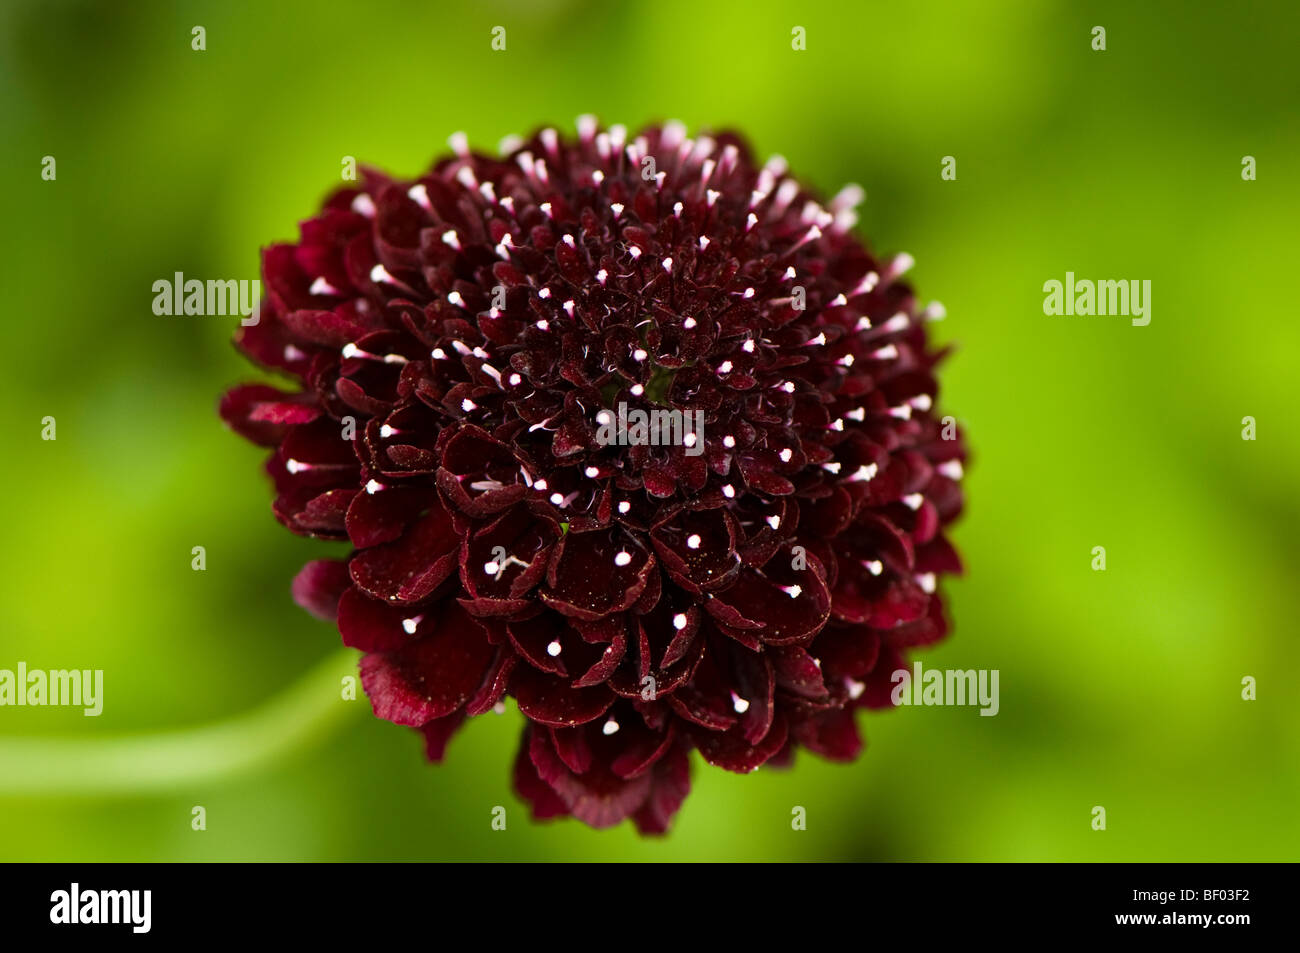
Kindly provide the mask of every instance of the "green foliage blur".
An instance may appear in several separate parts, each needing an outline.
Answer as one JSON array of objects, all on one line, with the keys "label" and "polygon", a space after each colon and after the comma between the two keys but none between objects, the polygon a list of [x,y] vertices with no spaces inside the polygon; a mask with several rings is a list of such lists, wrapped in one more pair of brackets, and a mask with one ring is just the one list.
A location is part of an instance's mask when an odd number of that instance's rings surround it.
[{"label": "green foliage blur", "polygon": [[[1000,670],[1001,713],[989,719],[972,708],[909,708],[862,717],[868,750],[851,766],[800,755],[794,769],[735,776],[694,761],[694,789],[667,838],[532,821],[509,787],[521,718],[515,710],[476,719],[453,742],[444,766],[425,765],[417,734],[374,719],[363,697],[309,739],[275,746],[285,718],[258,729],[275,754],[253,769],[134,793],[131,778],[54,793],[39,791],[40,754],[0,759],[0,860],[1295,860],[1300,855],[1297,613],[1300,333],[1295,307],[1300,8],[1291,3],[827,2],[816,0],[601,2],[86,2],[7,0],[0,12],[0,99],[4,208],[0,281],[5,514],[0,566],[0,667],[103,668],[106,710],[97,720],[70,709],[0,708],[0,740],[111,739],[223,723],[275,698],[339,649],[337,633],[292,605],[288,584],[301,563],[339,548],[293,537],[273,520],[261,452],[223,429],[214,412],[222,388],[259,375],[229,347],[236,318],[154,316],[151,283],[171,276],[256,278],[260,247],[289,238],[339,179],[344,155],[408,177],[421,171],[459,129],[478,147],[586,112],[633,127],[659,118],[746,132],[760,155],[785,154],[795,174],[831,195],[850,180],[867,188],[859,230],[879,252],[910,251],[919,294],[947,305],[937,335],[955,345],[939,400],[969,431],[968,512],[955,535],[969,574],[945,585],[956,632],[921,658],[926,666]],[[1152,319],[1044,316],[1042,285],[1065,275],[1152,280]],[[207,547],[207,571],[190,570],[194,545]],[[507,807],[507,831],[490,829],[493,806]],[[207,831],[191,830],[192,806],[207,808]],[[807,831],[791,830],[792,807],[807,808]],[[1258,180],[1242,181],[1244,155],[1257,157]],[[807,51],[791,50],[793,26],[807,28]],[[1107,571],[1091,570],[1093,546],[1107,548]],[[1258,680],[1258,700],[1241,700],[1243,676]],[[495,25],[507,27],[507,50],[489,48]],[[1107,50],[1091,49],[1092,26],[1107,28]],[[1258,440],[1241,439],[1243,416],[1257,418]],[[44,155],[57,157],[57,180],[40,178]],[[40,439],[44,416],[57,418],[57,441]],[[940,179],[942,157],[957,159],[956,181]],[[191,50],[192,26],[206,28],[206,51]],[[1095,805],[1107,808],[1107,831],[1091,829]]]}]

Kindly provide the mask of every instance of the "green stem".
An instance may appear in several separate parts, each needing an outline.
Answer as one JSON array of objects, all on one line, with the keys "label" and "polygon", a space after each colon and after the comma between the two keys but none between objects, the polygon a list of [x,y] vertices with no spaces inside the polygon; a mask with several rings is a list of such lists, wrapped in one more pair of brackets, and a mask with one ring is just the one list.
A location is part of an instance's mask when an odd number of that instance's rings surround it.
[{"label": "green stem", "polygon": [[356,651],[347,649],[326,658],[283,692],[243,715],[189,729],[104,739],[0,738],[0,795],[63,794],[90,795],[156,793],[252,770],[320,740],[352,710],[368,709],[363,694],[356,700],[342,699],[342,677],[356,674]]}]

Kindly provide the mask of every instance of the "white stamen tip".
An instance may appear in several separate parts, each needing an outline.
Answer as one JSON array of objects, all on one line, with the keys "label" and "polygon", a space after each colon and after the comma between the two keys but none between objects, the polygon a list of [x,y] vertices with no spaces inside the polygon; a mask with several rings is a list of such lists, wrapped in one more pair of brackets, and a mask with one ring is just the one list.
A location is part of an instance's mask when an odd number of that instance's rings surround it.
[{"label": "white stamen tip", "polygon": [[877,464],[874,463],[866,465],[860,466],[856,472],[848,479],[852,482],[862,482],[869,481],[877,475],[878,469]]},{"label": "white stamen tip", "polygon": [[351,205],[352,210],[357,213],[369,218],[373,218],[376,212],[376,208],[373,201],[369,195],[365,193],[360,193],[353,198]]},{"label": "white stamen tip", "polygon": [[427,211],[431,208],[431,202],[428,195],[427,188],[423,183],[417,183],[408,190],[408,196]]}]

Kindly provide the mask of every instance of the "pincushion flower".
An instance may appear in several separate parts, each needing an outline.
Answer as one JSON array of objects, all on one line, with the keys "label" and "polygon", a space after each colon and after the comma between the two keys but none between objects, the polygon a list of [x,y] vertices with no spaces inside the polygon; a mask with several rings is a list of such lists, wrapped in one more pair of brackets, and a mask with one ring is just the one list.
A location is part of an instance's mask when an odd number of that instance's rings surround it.
[{"label": "pincushion flower", "polygon": [[[790,761],[799,746],[833,760],[852,760],[861,748],[854,710],[890,705],[891,676],[912,648],[940,640],[948,630],[936,579],[961,567],[943,531],[961,510],[962,438],[935,408],[937,351],[928,346],[923,311],[901,277],[908,256],[879,261],[852,232],[861,190],[851,186],[824,204],[775,158],[759,167],[737,135],[688,137],[679,123],[650,127],[634,138],[584,116],[572,141],[548,128],[490,158],[453,136],[454,153],[413,182],[373,173],[331,196],[296,241],[264,250],[261,321],[238,331],[237,346],[252,360],[289,378],[291,390],[253,383],[229,391],[220,410],[234,430],[269,449],[277,518],[296,534],[351,542],[349,559],[310,562],[292,584],[298,603],[338,625],[344,643],[362,651],[361,680],[378,717],[422,731],[429,759],[438,760],[462,721],[513,701],[526,720],[513,780],[536,817],[571,815],[596,828],[631,818],[642,832],[664,832],[689,791],[689,752],[735,773]],[[609,439],[611,421],[660,410],[701,423],[669,441]]]}]

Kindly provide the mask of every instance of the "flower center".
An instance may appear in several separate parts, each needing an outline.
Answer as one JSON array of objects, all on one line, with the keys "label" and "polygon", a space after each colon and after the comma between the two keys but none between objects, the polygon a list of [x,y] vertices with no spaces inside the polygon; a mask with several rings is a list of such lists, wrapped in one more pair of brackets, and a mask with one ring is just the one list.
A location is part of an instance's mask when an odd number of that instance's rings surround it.
[{"label": "flower center", "polygon": [[666,404],[668,393],[676,373],[675,369],[656,366],[645,388],[645,397],[654,404]]}]

